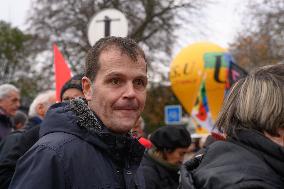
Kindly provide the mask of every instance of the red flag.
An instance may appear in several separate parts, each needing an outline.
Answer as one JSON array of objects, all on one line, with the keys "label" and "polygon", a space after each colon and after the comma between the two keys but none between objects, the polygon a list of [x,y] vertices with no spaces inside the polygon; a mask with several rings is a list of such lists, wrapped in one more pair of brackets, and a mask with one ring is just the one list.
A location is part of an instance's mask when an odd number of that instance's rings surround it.
[{"label": "red flag", "polygon": [[54,51],[54,63],[55,75],[56,93],[56,99],[58,103],[60,100],[60,93],[61,89],[65,83],[66,82],[71,78],[71,71],[64,59],[63,55],[61,53],[58,48],[56,44],[53,45]]}]

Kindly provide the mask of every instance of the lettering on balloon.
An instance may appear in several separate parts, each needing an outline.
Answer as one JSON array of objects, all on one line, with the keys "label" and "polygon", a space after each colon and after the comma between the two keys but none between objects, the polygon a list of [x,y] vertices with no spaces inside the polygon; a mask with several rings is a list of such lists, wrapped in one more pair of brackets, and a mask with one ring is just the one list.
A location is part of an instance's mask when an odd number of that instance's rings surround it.
[{"label": "lettering on balloon", "polygon": [[222,55],[215,56],[216,60],[215,58],[215,63],[214,76],[214,80],[218,82],[219,83],[226,83],[226,81],[221,81],[219,77],[220,71],[222,64],[221,66],[222,60]]}]

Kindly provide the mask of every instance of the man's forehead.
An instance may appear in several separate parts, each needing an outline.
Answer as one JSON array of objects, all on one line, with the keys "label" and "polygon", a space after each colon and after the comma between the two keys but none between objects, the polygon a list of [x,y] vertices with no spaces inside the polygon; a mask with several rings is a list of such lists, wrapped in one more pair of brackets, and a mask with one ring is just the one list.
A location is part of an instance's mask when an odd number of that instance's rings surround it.
[{"label": "man's forehead", "polygon": [[115,69],[117,68],[111,69],[106,68],[104,69],[103,67],[102,72],[102,73],[105,77],[109,78],[116,77],[122,77],[120,78],[125,77],[136,78],[147,79],[147,73],[141,69],[140,71],[130,71],[127,69],[122,69],[126,67],[122,67],[119,69]]},{"label": "man's forehead", "polygon": [[118,56],[126,56],[131,59],[132,59],[132,61],[136,62],[140,59],[143,59],[146,64],[146,61],[142,54],[140,53],[139,53],[138,49],[131,52],[129,50],[129,53],[126,49],[122,49],[116,46],[113,45],[111,46],[106,47],[100,52],[99,57],[99,62],[103,56],[103,58],[104,58],[109,56],[110,54]]},{"label": "man's forehead", "polygon": [[123,67],[133,68],[133,67],[141,69],[145,69],[147,66],[147,65],[144,59],[140,56],[137,57],[137,60],[133,60],[130,56],[124,53],[122,54],[118,51],[110,51],[102,53],[99,60],[100,68],[101,69],[105,69],[105,68],[109,69]]},{"label": "man's forehead", "polygon": [[7,95],[8,98],[16,98],[14,97],[19,98],[19,92],[17,91],[10,91]]}]

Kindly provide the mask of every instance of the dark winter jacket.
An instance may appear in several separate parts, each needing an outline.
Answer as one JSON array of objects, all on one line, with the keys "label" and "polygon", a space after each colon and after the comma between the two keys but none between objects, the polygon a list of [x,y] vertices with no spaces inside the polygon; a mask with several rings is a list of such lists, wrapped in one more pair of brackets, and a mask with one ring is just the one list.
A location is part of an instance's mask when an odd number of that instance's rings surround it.
[{"label": "dark winter jacket", "polygon": [[6,146],[5,148],[7,152],[5,152],[1,151],[0,172],[0,189],[4,189],[8,188],[14,173],[15,172],[16,164],[19,158],[24,155],[25,151],[26,152],[38,141],[39,137],[39,131],[40,127],[39,124],[41,123],[41,119],[37,117],[33,117],[28,120],[28,121],[23,132],[18,132],[13,134],[13,135],[17,134],[17,136],[13,136],[9,137],[9,136],[5,139],[11,138],[12,140],[16,140],[18,141],[14,144],[10,146]]},{"label": "dark winter jacket", "polygon": [[[13,147],[18,144],[18,142],[21,138],[23,134],[23,133],[41,123],[41,119],[37,117],[32,117],[31,119],[30,117],[24,128],[11,132],[6,138],[1,141],[0,146],[0,163],[7,155],[7,154],[11,152]],[[37,138],[39,138],[39,133],[37,133]],[[20,142],[19,143],[20,146],[22,142],[22,141]],[[29,148],[25,150],[26,152]],[[33,144],[30,146],[29,146],[30,148]],[[27,140],[29,140],[28,138]]]},{"label": "dark winter jacket", "polygon": [[0,162],[4,159],[9,152],[10,152],[14,145],[16,145],[19,140],[21,137],[24,131],[23,129],[21,129],[13,131],[1,141],[0,146]]},{"label": "dark winter jacket", "polygon": [[146,188],[149,189],[177,189],[179,184],[179,176],[178,171],[177,169],[173,169],[161,164],[150,156],[148,153],[145,153],[141,165],[142,165],[145,179]]},{"label": "dark winter jacket", "polygon": [[241,130],[237,132],[237,137],[228,139],[228,141],[217,141],[212,144],[204,151],[203,155],[199,155],[185,164],[181,169],[181,189],[209,188],[211,189],[230,188],[244,188],[277,189],[284,188],[284,148],[268,139],[262,134],[256,131]]},{"label": "dark winter jacket", "polygon": [[0,108],[0,141],[4,138],[11,132],[12,128],[12,122],[10,118],[10,117],[7,116],[4,111]]},{"label": "dark winter jacket", "polygon": [[138,168],[144,152],[144,147],[135,139],[129,136],[116,135],[110,132],[87,106],[84,101],[80,99],[76,99],[67,103],[57,104],[53,105],[47,114],[41,126],[40,134],[41,138],[17,163],[16,171],[9,188],[30,189],[30,188],[53,189],[59,189],[70,188],[74,189],[105,188],[115,189],[120,188],[132,189],[137,188],[144,188],[144,183],[143,174]]}]

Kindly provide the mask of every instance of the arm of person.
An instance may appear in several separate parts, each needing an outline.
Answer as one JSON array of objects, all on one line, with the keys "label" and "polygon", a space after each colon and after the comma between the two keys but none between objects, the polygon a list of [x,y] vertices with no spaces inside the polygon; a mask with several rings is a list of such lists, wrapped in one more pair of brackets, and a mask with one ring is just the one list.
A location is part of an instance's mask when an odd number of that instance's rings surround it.
[{"label": "arm of person", "polygon": [[21,157],[17,163],[16,170],[9,187],[11,189],[26,189],[37,188],[46,189],[61,188],[65,188],[65,179],[64,172],[63,163],[58,155],[52,148],[45,146],[37,146],[32,148],[22,157]]}]

